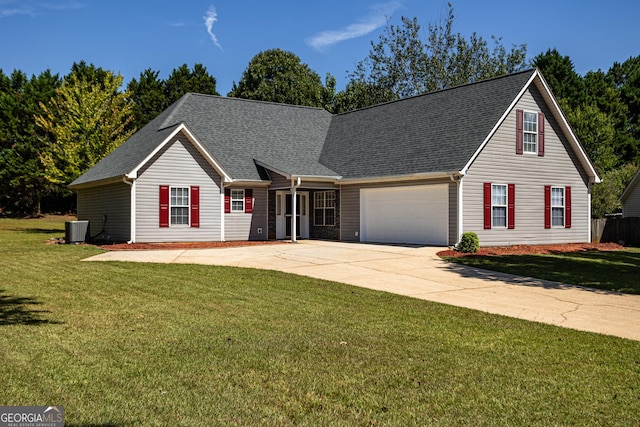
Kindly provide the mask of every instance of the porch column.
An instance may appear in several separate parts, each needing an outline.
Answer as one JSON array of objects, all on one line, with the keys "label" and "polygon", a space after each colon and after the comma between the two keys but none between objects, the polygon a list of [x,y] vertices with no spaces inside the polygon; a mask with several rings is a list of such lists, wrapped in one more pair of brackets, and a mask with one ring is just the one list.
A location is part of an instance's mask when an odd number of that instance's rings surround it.
[{"label": "porch column", "polygon": [[296,181],[292,176],[291,194],[292,200],[291,230],[291,243],[297,243],[297,199],[297,188],[301,185],[301,180],[299,176]]}]

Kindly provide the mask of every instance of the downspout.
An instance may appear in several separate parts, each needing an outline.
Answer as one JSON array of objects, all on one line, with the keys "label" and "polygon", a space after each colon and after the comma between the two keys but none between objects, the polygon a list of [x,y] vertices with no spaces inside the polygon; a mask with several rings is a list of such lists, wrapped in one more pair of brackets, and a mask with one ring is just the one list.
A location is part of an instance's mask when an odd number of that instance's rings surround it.
[{"label": "downspout", "polygon": [[221,193],[220,195],[221,207],[220,211],[221,215],[220,220],[220,239],[222,242],[226,241],[225,238],[225,187],[224,178],[222,178],[220,188]]},{"label": "downspout", "polygon": [[457,184],[457,189],[456,193],[457,201],[457,235],[455,245],[460,242],[464,228],[463,201],[463,182],[464,174],[461,172],[459,175],[453,174],[450,176],[451,180]]},{"label": "downspout", "polygon": [[136,237],[136,198],[135,183],[135,179],[131,180],[132,181],[127,180],[127,175],[124,175],[122,179],[123,182],[131,187],[130,196],[130,240],[126,242],[129,244],[135,243]]},{"label": "downspout", "polygon": [[590,181],[587,186],[587,191],[588,195],[587,202],[588,200],[587,219],[588,228],[587,226],[588,238],[587,242],[592,243],[593,239],[592,238],[592,213],[591,215],[592,209],[592,185],[593,185]]},{"label": "downspout", "polygon": [[291,223],[291,243],[297,243],[297,236],[296,238],[297,230],[297,199],[296,195],[297,189],[301,184],[301,179],[299,176],[296,181],[292,176],[291,181],[292,208]]}]

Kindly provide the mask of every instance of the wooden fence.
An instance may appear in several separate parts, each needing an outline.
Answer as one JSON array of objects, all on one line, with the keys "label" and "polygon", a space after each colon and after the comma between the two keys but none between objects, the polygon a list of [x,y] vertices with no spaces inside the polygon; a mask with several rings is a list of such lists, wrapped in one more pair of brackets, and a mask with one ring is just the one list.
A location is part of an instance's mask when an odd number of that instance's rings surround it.
[{"label": "wooden fence", "polygon": [[640,217],[625,218],[617,217],[611,217],[609,218],[602,218],[592,219],[592,242],[598,243],[599,242],[605,243],[612,242],[624,242],[624,245],[636,246],[640,246]]}]

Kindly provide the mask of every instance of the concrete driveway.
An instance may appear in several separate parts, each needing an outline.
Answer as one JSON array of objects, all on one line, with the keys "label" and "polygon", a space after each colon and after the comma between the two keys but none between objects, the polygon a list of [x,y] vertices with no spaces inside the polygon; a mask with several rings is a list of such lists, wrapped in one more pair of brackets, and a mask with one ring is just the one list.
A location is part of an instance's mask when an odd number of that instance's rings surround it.
[{"label": "concrete driveway", "polygon": [[437,257],[436,253],[444,248],[394,246],[305,240],[297,244],[284,244],[208,249],[131,251],[112,251],[92,257],[86,261],[122,261],[168,263],[187,263],[244,267],[275,270],[324,279],[431,301],[480,310],[491,313],[632,339],[640,341],[640,295],[626,295],[476,269],[446,262]]}]

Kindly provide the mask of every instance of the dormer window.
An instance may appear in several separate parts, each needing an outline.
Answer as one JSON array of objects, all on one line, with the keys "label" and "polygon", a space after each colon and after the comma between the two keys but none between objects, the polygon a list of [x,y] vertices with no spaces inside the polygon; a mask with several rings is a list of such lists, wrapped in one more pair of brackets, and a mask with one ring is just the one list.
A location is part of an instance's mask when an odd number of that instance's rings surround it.
[{"label": "dormer window", "polygon": [[541,157],[544,156],[544,125],[545,127],[544,113],[540,112],[533,112],[521,110],[516,110],[516,154],[521,155],[524,153],[529,153],[536,154]]},{"label": "dormer window", "polygon": [[538,150],[537,149],[538,119],[537,113],[528,112],[524,112],[523,122],[524,126],[523,131],[523,151],[526,153],[532,153],[537,154]]}]

